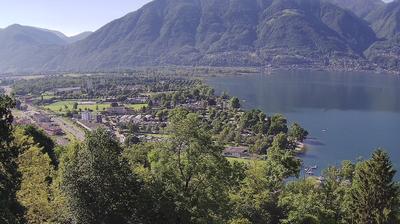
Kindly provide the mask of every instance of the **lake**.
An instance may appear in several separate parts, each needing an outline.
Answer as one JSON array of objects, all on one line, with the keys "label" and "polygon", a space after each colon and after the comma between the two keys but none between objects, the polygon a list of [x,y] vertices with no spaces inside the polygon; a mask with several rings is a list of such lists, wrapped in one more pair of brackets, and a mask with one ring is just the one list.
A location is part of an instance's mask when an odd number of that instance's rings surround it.
[{"label": "lake", "polygon": [[235,76],[213,77],[206,81],[219,93],[225,91],[230,95],[239,97],[242,101],[242,106],[246,109],[258,108],[270,115],[276,113],[283,113],[288,119],[289,123],[298,122],[310,132],[306,154],[302,156],[305,166],[318,166],[318,171],[314,174],[319,175],[322,169],[330,165],[339,165],[343,159],[355,161],[360,158],[368,159],[375,148],[382,147],[389,153],[396,168],[400,170],[400,76],[357,73],[302,71],[278,71],[271,74],[258,74]]}]

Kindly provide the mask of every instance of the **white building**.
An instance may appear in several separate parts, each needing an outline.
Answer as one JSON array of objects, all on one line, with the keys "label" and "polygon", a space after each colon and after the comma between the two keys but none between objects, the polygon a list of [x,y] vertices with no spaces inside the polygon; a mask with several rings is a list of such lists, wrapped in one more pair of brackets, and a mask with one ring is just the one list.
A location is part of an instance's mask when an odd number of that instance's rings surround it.
[{"label": "white building", "polygon": [[93,117],[92,112],[88,111],[85,111],[81,113],[82,119],[84,121],[85,121],[89,122],[93,120]]}]

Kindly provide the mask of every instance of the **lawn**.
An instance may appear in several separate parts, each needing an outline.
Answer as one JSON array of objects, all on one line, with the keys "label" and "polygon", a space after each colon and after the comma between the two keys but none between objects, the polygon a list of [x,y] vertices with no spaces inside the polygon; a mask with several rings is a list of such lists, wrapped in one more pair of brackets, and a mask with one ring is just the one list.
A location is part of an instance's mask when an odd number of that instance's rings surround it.
[{"label": "lawn", "polygon": [[130,104],[124,105],[127,107],[134,110],[139,110],[143,108],[143,107],[147,107],[149,105],[147,104],[143,103],[145,104]]},{"label": "lawn", "polygon": [[[78,101],[61,101],[57,102],[44,106],[45,109],[48,109],[52,111],[57,113],[59,112],[64,112],[69,109],[69,110],[73,110],[73,104]],[[79,109],[83,110],[102,111],[110,107],[110,104],[93,104],[89,105],[78,105],[78,111]]]}]

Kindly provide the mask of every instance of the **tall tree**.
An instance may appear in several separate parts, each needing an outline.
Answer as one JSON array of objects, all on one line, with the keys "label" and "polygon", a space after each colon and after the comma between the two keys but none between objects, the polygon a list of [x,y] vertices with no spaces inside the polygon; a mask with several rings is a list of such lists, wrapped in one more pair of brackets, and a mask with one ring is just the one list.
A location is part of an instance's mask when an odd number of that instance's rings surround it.
[{"label": "tall tree", "polygon": [[135,223],[140,221],[139,215],[137,211],[140,207],[139,203],[140,185],[136,178],[130,170],[127,162],[122,159],[121,154],[122,150],[116,141],[110,135],[106,130],[99,130],[88,134],[84,144],[74,151],[66,163],[62,183],[64,189],[68,200],[71,211],[76,222],[81,223]]},{"label": "tall tree", "polygon": [[42,148],[44,154],[45,152],[51,160],[53,166],[57,167],[58,165],[58,159],[54,150],[55,146],[55,145],[54,141],[41,130],[37,129],[34,125],[28,125],[24,127],[24,130],[25,134],[32,137],[34,142],[38,144],[38,146]]},{"label": "tall tree", "polygon": [[236,97],[232,97],[230,100],[230,104],[231,108],[235,109],[239,109],[241,107],[239,99]]},{"label": "tall tree", "polygon": [[305,140],[309,133],[297,123],[293,123],[295,124],[292,124],[289,130],[289,136],[293,138],[296,142],[297,141],[303,142]]},{"label": "tall tree", "polygon": [[268,134],[274,136],[280,133],[287,133],[288,131],[287,122],[286,118],[282,115],[280,114],[276,114],[270,118],[271,120],[269,129]]},{"label": "tall tree", "polygon": [[41,149],[35,146],[32,146],[18,157],[18,169],[22,175],[21,186],[17,193],[17,198],[26,209],[25,218],[29,224],[39,224],[53,221],[54,215],[54,211],[52,207],[51,190],[51,185],[53,172],[53,168],[51,164],[51,161],[47,154],[43,154]]},{"label": "tall tree", "polygon": [[292,150],[288,148],[289,144],[286,135],[282,133],[275,137],[271,147],[269,148],[266,161],[255,161],[250,164],[249,168],[246,172],[246,176],[241,184],[240,190],[231,194],[231,198],[234,206],[234,210],[235,218],[243,218],[248,220],[252,223],[279,223],[279,221],[282,217],[282,211],[278,205],[278,200],[287,178],[299,175],[301,165],[300,161],[295,155]]},{"label": "tall tree", "polygon": [[0,223],[15,223],[19,222],[23,210],[16,199],[16,192],[19,187],[19,181],[20,175],[17,170],[17,165],[16,161],[18,156],[18,150],[11,146],[12,138],[13,140],[12,131],[12,125],[13,118],[11,110],[15,105],[14,101],[9,96],[0,96]]},{"label": "tall tree", "polygon": [[357,165],[351,191],[352,220],[356,223],[363,224],[382,224],[399,223],[400,220],[396,220],[396,211],[399,207],[399,188],[395,184],[393,180],[396,172],[394,169],[387,153],[379,149],[373,153],[372,158]]},{"label": "tall tree", "polygon": [[210,135],[201,121],[197,114],[190,113],[183,109],[176,109],[170,113],[170,133],[171,131],[170,143],[167,148],[152,152],[150,156],[151,168],[160,182],[164,183],[164,190],[166,195],[171,195],[175,205],[176,215],[175,220],[171,223],[219,223],[224,221],[228,203],[227,188],[230,182],[230,165],[228,161],[222,157],[222,148],[214,144]]}]

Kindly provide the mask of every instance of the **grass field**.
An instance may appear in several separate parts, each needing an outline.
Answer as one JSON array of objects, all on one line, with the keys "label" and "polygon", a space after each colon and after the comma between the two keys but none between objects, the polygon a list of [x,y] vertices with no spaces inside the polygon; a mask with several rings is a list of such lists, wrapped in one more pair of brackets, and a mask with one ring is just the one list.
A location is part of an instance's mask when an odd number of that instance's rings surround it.
[{"label": "grass field", "polygon": [[[50,104],[45,106],[44,108],[52,111],[57,113],[61,112],[65,112],[67,110],[73,110],[73,104],[78,101],[69,100],[67,101],[61,101]],[[102,111],[112,106],[111,105],[106,103],[105,103],[101,104],[83,105],[78,105],[78,109],[85,110],[91,110],[97,112]],[[130,104],[125,106],[134,110],[139,110],[143,108],[148,106],[148,104]]]},{"label": "grass field", "polygon": [[126,106],[131,109],[135,110],[139,110],[143,108],[143,107],[147,107],[149,105],[147,104],[127,104]]},{"label": "grass field", "polygon": [[[64,112],[69,109],[69,110],[73,110],[73,104],[77,101],[61,101],[48,105],[43,108],[48,109],[54,112],[60,112]],[[78,111],[79,109],[83,110],[102,111],[110,107],[110,104],[95,104],[91,105],[78,105]]]}]

